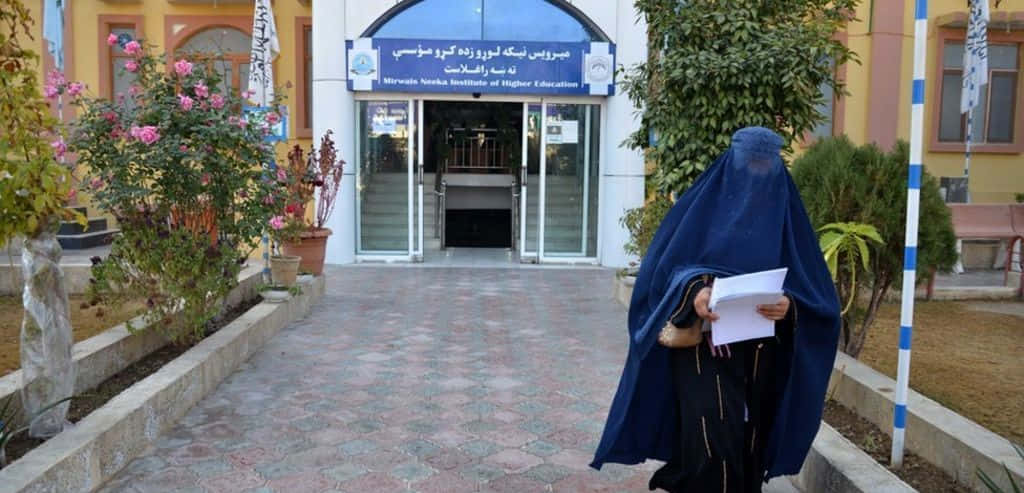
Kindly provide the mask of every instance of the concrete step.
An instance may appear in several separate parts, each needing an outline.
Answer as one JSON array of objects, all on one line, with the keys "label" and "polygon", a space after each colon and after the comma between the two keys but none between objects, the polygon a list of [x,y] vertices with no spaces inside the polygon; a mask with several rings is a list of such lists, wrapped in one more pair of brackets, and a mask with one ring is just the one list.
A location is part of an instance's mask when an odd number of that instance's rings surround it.
[{"label": "concrete step", "polygon": [[65,235],[57,235],[58,241],[63,249],[68,250],[80,250],[111,244],[114,236],[121,230],[113,229],[106,229],[98,231],[91,231],[79,234]]},{"label": "concrete step", "polygon": [[62,221],[57,234],[63,236],[72,235],[80,235],[89,232],[94,232],[106,230],[108,229],[108,223],[106,218],[88,218],[86,227],[77,222],[71,221]]}]

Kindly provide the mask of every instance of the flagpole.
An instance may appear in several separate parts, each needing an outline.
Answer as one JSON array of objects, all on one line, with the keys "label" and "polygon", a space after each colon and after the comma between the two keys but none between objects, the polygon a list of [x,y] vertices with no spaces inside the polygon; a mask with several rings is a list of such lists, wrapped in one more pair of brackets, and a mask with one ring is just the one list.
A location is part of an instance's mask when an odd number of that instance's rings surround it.
[{"label": "flagpole", "polygon": [[914,305],[921,178],[922,170],[923,124],[925,92],[925,69],[927,49],[928,19],[928,0],[916,0],[915,20],[910,154],[908,174],[904,264],[902,293],[901,320],[898,355],[897,384],[894,407],[891,461],[893,467],[901,467],[903,459],[906,421]]},{"label": "flagpole", "polygon": [[968,109],[967,126],[967,133],[965,141],[965,165],[964,170],[966,203],[970,203],[969,178],[973,130],[973,112],[974,108],[973,106]]}]

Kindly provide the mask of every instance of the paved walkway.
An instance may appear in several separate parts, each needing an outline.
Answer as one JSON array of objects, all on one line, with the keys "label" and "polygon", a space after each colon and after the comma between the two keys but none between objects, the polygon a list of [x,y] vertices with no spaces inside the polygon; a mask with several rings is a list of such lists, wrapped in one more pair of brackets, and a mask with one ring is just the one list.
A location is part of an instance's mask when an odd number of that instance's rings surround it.
[{"label": "paved walkway", "polygon": [[[328,292],[309,318],[289,326],[197,406],[151,450],[133,462],[102,491],[153,492],[316,492],[339,491],[351,493],[495,491],[499,492],[583,491],[642,492],[655,464],[633,467],[607,465],[600,473],[586,467],[595,449],[626,351],[625,312],[611,297],[613,271],[601,269],[491,269],[353,267],[328,269]],[[785,482],[771,485],[766,491],[794,491]]]}]

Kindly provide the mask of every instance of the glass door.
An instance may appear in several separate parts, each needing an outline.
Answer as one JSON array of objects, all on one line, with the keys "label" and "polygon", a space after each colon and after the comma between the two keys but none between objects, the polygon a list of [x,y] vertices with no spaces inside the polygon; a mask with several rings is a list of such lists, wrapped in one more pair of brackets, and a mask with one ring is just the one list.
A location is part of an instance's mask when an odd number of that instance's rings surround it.
[{"label": "glass door", "polygon": [[539,257],[541,261],[576,259],[597,259],[597,239],[600,124],[600,105],[590,104],[544,103],[542,111],[540,164],[539,217]]},{"label": "glass door", "polygon": [[539,257],[540,219],[540,146],[542,130],[542,105],[535,103],[524,103],[522,129],[522,152],[521,167],[519,179],[520,190],[519,205],[520,209],[519,234],[518,243],[521,261],[537,261]]},{"label": "glass door", "polygon": [[356,178],[357,184],[357,252],[362,258],[411,260],[421,249],[419,229],[421,209],[415,193],[416,171],[416,131],[417,103],[412,100],[357,101]]}]

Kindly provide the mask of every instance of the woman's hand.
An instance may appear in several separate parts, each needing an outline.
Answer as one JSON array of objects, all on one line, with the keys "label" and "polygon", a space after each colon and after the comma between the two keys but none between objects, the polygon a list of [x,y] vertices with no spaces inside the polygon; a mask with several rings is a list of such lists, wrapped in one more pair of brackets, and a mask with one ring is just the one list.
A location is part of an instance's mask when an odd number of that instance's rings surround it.
[{"label": "woman's hand", "polygon": [[758,313],[770,320],[777,321],[784,319],[790,307],[790,299],[784,295],[776,304],[760,305],[757,308]]},{"label": "woman's hand", "polygon": [[698,293],[694,301],[694,307],[697,314],[700,318],[710,321],[716,321],[720,318],[717,314],[710,311],[709,305],[712,289],[711,287],[703,287]]}]

